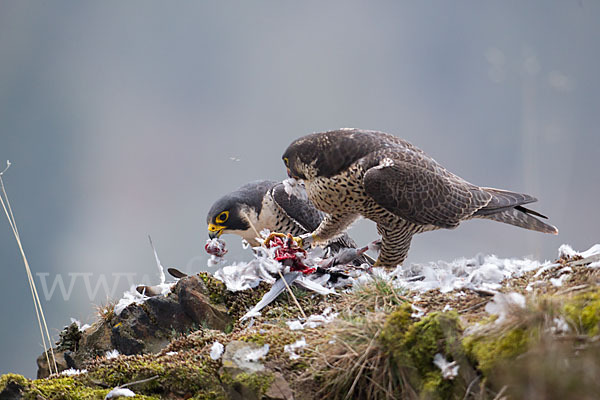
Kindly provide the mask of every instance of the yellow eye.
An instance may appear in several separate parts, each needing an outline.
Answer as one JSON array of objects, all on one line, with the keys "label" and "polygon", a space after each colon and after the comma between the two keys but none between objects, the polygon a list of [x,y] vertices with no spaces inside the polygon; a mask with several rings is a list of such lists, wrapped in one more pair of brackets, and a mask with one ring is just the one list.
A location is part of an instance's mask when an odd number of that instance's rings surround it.
[{"label": "yellow eye", "polygon": [[223,223],[227,221],[229,215],[229,211],[223,211],[215,218],[215,222],[219,223]]},{"label": "yellow eye", "polygon": [[285,167],[289,167],[289,159],[286,157],[283,158],[284,164],[287,166]]}]

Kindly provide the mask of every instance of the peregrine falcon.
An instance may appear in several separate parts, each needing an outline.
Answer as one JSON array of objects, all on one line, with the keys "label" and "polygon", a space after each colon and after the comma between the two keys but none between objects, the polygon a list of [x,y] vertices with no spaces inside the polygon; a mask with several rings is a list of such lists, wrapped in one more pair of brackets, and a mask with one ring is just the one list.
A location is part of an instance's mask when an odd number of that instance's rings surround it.
[{"label": "peregrine falcon", "polygon": [[[238,234],[253,246],[262,245],[258,240],[261,231],[267,229],[273,232],[285,232],[297,236],[309,233],[316,229],[325,217],[324,213],[315,208],[313,204],[306,198],[303,186],[298,189],[302,192],[287,192],[284,183],[265,180],[249,183],[217,200],[210,209],[207,216],[208,231],[210,239],[218,237],[224,233]],[[327,245],[334,253],[344,248],[355,248],[356,244],[347,234],[343,234]],[[357,262],[372,264],[374,260],[364,254]]]},{"label": "peregrine falcon", "polygon": [[546,233],[557,234],[558,230],[534,217],[546,217],[522,205],[538,200],[532,196],[503,190],[476,186],[448,171],[417,147],[395,136],[381,132],[353,129],[343,129],[321,133],[315,133],[295,140],[287,149],[282,157],[290,177],[303,180],[310,200],[319,209],[327,214],[319,226],[310,234],[300,236],[307,242],[323,243],[336,237],[360,216],[376,221],[378,233],[382,236],[381,250],[375,265],[392,267],[402,264],[406,257],[414,234],[444,228],[455,228],[462,221],[474,218],[484,218]]}]

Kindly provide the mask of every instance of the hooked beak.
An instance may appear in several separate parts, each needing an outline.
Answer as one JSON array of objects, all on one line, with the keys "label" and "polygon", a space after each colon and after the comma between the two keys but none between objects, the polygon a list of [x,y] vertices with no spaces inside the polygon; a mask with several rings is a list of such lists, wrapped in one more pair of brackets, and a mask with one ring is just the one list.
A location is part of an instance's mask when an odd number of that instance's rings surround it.
[{"label": "hooked beak", "polygon": [[218,238],[223,232],[225,230],[226,226],[213,224],[209,224],[208,227],[208,234],[210,239]]}]

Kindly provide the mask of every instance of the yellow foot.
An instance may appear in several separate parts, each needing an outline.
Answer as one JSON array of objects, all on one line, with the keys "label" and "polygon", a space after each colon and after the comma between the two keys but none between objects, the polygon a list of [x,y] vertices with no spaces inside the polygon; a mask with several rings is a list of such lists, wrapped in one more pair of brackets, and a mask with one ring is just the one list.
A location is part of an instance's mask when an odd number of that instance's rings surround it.
[{"label": "yellow foot", "polygon": [[271,232],[263,242],[265,246],[269,246],[268,245],[273,238],[278,237],[282,239],[283,240],[290,238],[295,242],[298,247],[302,247],[303,243],[303,242],[302,238],[298,237],[293,237],[290,233],[286,234],[277,232]]}]

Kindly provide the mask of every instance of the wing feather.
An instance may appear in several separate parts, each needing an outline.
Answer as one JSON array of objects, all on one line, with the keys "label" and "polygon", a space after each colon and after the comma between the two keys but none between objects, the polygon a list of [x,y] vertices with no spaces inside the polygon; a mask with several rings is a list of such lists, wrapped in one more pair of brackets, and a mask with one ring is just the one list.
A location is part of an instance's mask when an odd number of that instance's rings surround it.
[{"label": "wing feather", "polygon": [[377,203],[387,210],[402,218],[414,223],[423,225],[428,224],[444,228],[454,228],[464,219],[472,215],[490,201],[491,195],[445,170],[432,160],[424,159],[419,153],[416,160],[400,160],[388,157],[382,158],[380,164],[367,170],[363,179],[365,190]]}]

